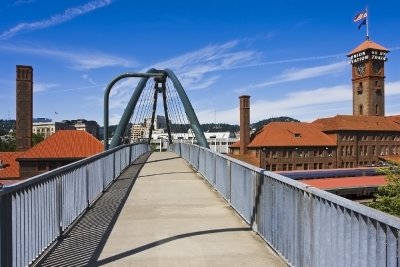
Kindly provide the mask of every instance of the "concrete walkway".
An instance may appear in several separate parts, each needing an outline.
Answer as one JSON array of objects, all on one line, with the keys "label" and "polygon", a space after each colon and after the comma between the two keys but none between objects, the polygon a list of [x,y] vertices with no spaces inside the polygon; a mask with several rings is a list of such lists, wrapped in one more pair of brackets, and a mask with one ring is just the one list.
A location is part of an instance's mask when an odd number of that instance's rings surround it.
[{"label": "concrete walkway", "polygon": [[203,179],[182,159],[175,154],[166,152],[151,155],[142,169],[104,245],[95,264],[90,265],[103,266],[219,266],[287,266],[249,227]]}]

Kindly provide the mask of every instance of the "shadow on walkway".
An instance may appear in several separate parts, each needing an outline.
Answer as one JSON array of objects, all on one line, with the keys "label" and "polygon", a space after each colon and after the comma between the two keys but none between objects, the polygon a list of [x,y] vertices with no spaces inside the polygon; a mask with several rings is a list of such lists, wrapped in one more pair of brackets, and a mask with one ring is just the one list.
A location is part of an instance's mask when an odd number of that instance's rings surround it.
[{"label": "shadow on walkway", "polygon": [[140,157],[137,161],[125,170],[120,176],[94,204],[71,228],[63,237],[61,241],[51,248],[34,266],[47,266],[51,267],[62,266],[96,266],[98,258],[105,244],[125,203],[141,169],[151,153],[147,153]]},{"label": "shadow on walkway", "polygon": [[241,228],[230,228],[216,229],[200,231],[182,234],[162,239],[162,240],[155,241],[147,244],[116,255],[103,259],[90,266],[99,266],[107,264],[135,254],[139,253],[152,248],[180,239],[189,237],[217,233],[229,232],[244,231],[252,231],[251,227],[243,227]]}]

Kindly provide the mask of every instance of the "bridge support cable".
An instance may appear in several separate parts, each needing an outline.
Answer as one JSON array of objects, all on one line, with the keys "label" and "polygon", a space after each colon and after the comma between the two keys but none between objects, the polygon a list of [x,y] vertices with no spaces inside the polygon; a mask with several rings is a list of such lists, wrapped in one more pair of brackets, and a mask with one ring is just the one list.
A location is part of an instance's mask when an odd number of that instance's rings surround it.
[{"label": "bridge support cable", "polygon": [[178,93],[181,100],[187,116],[189,120],[192,127],[192,129],[196,137],[198,144],[203,147],[209,148],[207,141],[203,132],[200,127],[200,124],[192,106],[184,90],[182,85],[174,73],[169,69],[165,69],[164,71],[166,72],[168,77],[170,78],[174,85]]},{"label": "bridge support cable", "polygon": [[[106,151],[108,148],[108,144],[109,112],[109,98],[111,90],[116,83],[121,80],[127,78],[142,78],[137,87],[128,104],[127,109],[133,105],[132,111],[133,110],[141,93],[141,91],[149,78],[164,75],[161,73],[157,73],[156,69],[151,69],[144,73],[128,73],[122,74],[113,79],[106,88],[104,96],[104,147]],[[130,116],[131,115],[127,114],[124,119],[125,111],[120,123],[126,121],[125,126],[126,126],[129,120]],[[120,133],[123,132],[121,129],[119,129]]]},{"label": "bridge support cable", "polygon": [[186,133],[188,135],[188,139],[190,138],[189,136],[190,124],[187,118],[181,105],[178,103],[179,97],[176,90],[173,90],[173,86],[171,81],[170,80],[167,84],[167,90],[168,96],[167,94],[167,99],[169,110],[167,113],[171,114],[171,124],[173,128],[174,126],[174,132],[178,133],[182,133],[178,137],[178,139],[183,137]]},{"label": "bridge support cable", "polygon": [[[149,139],[148,142],[149,144],[151,143],[153,128],[154,130],[154,124],[156,112],[157,104],[158,92],[157,88],[155,91],[154,89],[153,104],[151,119],[149,135]],[[157,83],[155,83],[155,86],[157,86]]]},{"label": "bridge support cable", "polygon": [[[145,73],[129,73],[123,74],[117,77],[110,83],[106,89],[104,103],[105,110],[104,113],[104,145],[105,149],[117,147],[125,140],[124,135],[132,131],[131,136],[131,141],[144,138],[150,143],[155,132],[155,120],[160,126],[159,118],[156,114],[157,108],[159,104],[157,103],[158,93],[162,94],[163,100],[163,109],[165,116],[165,121],[164,130],[166,130],[168,135],[168,142],[171,144],[173,140],[172,132],[177,133],[182,133],[186,136],[190,136],[189,127],[195,135],[198,145],[209,148],[203,132],[201,130],[199,122],[191,104],[181,84],[173,72],[168,69],[162,70],[150,69]],[[110,145],[108,145],[109,111],[109,97],[112,87],[119,81],[125,78],[134,78],[137,77],[141,78],[136,87],[125,109],[112,138]],[[167,137],[161,137],[163,140]],[[162,133],[162,130],[157,133]]]},{"label": "bridge support cable", "polygon": [[166,90],[163,90],[162,95],[163,93],[163,103],[164,111],[167,123],[166,124],[168,134],[169,144],[172,144],[172,139],[170,123],[169,124],[170,120],[168,111],[167,102],[167,97]]}]

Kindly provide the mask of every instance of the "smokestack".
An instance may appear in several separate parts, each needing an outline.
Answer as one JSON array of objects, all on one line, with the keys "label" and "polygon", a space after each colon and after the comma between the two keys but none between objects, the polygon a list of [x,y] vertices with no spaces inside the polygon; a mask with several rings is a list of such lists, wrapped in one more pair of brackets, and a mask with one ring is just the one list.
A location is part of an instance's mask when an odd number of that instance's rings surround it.
[{"label": "smokestack", "polygon": [[33,70],[31,66],[27,66],[17,65],[16,68],[16,151],[25,151],[32,147],[32,132],[33,98]]},{"label": "smokestack", "polygon": [[250,140],[250,96],[246,95],[244,95],[239,97],[240,101],[240,155],[242,155],[247,154],[248,150],[247,148],[249,144]]}]

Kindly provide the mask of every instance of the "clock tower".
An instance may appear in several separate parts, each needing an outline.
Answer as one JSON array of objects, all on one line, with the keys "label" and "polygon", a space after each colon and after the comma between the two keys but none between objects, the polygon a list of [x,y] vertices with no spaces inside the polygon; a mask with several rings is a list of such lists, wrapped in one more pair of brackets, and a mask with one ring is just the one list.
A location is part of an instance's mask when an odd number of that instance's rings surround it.
[{"label": "clock tower", "polygon": [[387,60],[386,55],[389,51],[389,50],[378,44],[371,41],[372,40],[367,39],[347,55],[351,59],[352,69],[353,104],[353,115],[385,116],[384,93],[384,62]]}]

